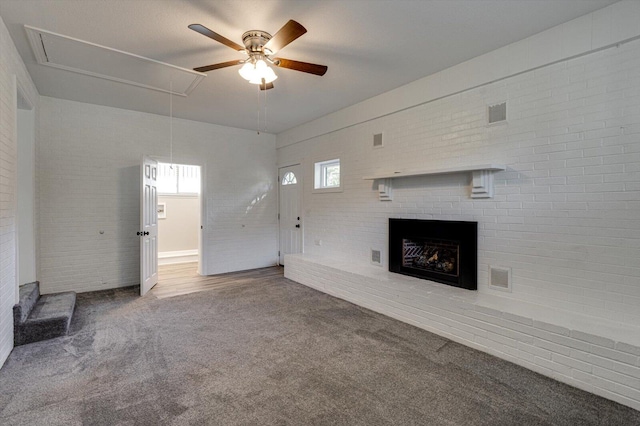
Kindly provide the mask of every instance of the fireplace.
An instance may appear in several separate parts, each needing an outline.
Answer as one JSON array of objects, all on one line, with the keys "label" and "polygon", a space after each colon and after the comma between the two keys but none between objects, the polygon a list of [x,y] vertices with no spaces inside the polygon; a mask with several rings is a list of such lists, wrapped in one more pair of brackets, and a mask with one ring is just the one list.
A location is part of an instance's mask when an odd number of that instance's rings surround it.
[{"label": "fireplace", "polygon": [[390,218],[389,223],[389,271],[434,281],[471,290],[477,290],[477,222],[427,220],[398,219]]}]

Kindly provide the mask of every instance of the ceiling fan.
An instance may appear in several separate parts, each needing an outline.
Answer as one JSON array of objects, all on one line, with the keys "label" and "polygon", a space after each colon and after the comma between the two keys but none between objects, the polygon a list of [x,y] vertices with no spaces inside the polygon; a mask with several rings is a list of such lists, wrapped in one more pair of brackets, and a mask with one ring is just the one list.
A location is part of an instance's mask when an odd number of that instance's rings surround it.
[{"label": "ceiling fan", "polygon": [[273,82],[277,77],[268,64],[321,76],[325,74],[328,68],[327,66],[281,58],[270,57],[308,31],[303,26],[294,20],[290,20],[273,36],[265,31],[257,30],[251,30],[244,33],[242,37],[244,47],[214,32],[201,24],[190,24],[189,28],[237,51],[244,52],[249,56],[243,60],[235,60],[194,68],[197,72],[206,72],[226,67],[244,64],[239,71],[241,76],[253,84],[259,84],[261,90],[273,89]]}]

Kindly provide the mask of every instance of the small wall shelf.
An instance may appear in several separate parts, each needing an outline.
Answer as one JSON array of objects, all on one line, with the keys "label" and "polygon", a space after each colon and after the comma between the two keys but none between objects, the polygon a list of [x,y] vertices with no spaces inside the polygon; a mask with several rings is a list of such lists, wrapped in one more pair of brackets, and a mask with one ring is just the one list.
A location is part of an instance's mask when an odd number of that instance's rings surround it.
[{"label": "small wall shelf", "polygon": [[382,201],[390,201],[393,199],[392,194],[392,179],[406,177],[435,175],[472,172],[472,179],[471,198],[493,198],[493,172],[506,170],[506,166],[498,164],[483,164],[481,165],[465,166],[435,169],[387,172],[363,177],[364,180],[378,180],[379,199]]}]

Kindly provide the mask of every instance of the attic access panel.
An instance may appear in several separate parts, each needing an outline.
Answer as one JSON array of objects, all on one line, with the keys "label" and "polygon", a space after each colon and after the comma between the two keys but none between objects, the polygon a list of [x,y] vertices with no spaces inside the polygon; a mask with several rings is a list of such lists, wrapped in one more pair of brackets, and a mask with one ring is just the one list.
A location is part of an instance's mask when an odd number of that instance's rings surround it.
[{"label": "attic access panel", "polygon": [[182,96],[187,96],[199,83],[207,75],[201,73],[133,54],[62,35],[25,25],[26,32],[38,63],[43,65],[109,80]]}]

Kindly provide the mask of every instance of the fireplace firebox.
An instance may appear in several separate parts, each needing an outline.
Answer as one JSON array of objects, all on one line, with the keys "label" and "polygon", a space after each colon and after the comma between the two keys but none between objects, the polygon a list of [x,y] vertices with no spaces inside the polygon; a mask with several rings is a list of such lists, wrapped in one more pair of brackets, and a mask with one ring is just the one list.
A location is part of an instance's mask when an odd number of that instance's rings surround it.
[{"label": "fireplace firebox", "polygon": [[434,281],[471,290],[477,290],[477,222],[403,219],[390,218],[389,223],[389,271]]}]

